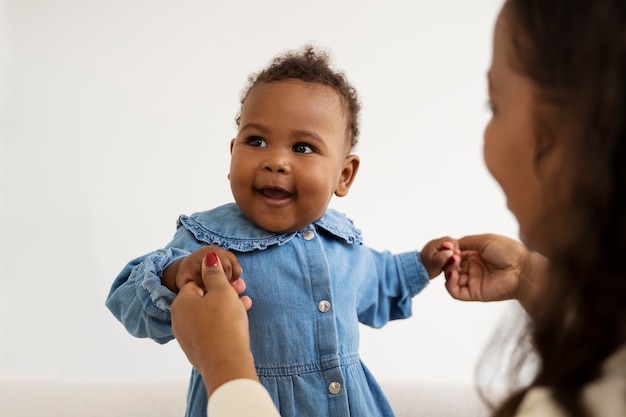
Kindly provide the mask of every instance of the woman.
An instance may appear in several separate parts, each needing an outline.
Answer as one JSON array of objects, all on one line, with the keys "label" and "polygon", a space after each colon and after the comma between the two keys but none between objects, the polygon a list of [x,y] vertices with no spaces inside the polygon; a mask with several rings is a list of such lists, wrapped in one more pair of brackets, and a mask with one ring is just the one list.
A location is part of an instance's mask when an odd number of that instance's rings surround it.
[{"label": "woman", "polygon": [[[484,156],[487,167],[506,194],[508,206],[518,221],[521,239],[529,247],[550,259],[549,277],[539,292],[524,284],[505,296],[528,297],[528,288],[533,302],[523,301],[535,319],[530,327],[533,345],[541,363],[529,391],[525,388],[513,396],[496,411],[495,416],[512,416],[544,395],[570,416],[603,415],[616,409],[602,411],[614,394],[622,407],[626,401],[624,387],[607,387],[595,382],[605,371],[607,361],[618,361],[609,372],[620,372],[624,383],[626,356],[626,277],[621,258],[626,251],[626,209],[623,196],[626,189],[625,83],[626,79],[626,2],[614,0],[511,0],[506,2],[496,22],[492,62],[489,72],[489,92],[493,115],[485,131]],[[471,287],[463,292],[449,282],[448,287],[458,299],[497,299],[471,291],[472,282],[458,281]]]},{"label": "woman", "polygon": [[[532,318],[528,330],[540,363],[531,385],[515,393],[494,411],[494,416],[626,416],[626,278],[621,257],[626,251],[626,121],[626,3],[622,0],[507,0],[495,25],[492,63],[488,73],[493,116],[485,132],[484,155],[487,166],[506,194],[508,206],[516,217],[523,246],[503,237],[490,234],[459,239],[461,255],[448,269],[446,286],[453,297],[463,300],[487,301],[517,298]],[[247,362],[252,361],[246,341],[245,310],[224,278],[212,280],[205,297],[192,286],[183,290],[172,307],[174,332],[192,363],[209,379],[210,393],[221,385],[209,404],[220,404],[221,394],[238,385],[237,381],[221,384],[234,378],[256,379]],[[210,345],[202,333],[202,326],[216,326],[232,344],[223,347]],[[220,301],[220,310],[210,317],[207,310],[218,306],[208,301],[218,289],[226,298]]]}]

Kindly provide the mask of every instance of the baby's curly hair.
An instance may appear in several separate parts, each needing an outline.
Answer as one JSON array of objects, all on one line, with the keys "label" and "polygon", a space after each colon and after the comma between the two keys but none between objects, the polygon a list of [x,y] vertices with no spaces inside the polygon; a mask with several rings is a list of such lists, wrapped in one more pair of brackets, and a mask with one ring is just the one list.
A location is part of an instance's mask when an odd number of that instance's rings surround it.
[{"label": "baby's curly hair", "polygon": [[[316,83],[326,85],[334,89],[342,98],[348,111],[348,126],[351,149],[355,147],[358,141],[359,128],[358,117],[361,107],[356,90],[348,81],[344,73],[334,70],[330,65],[330,58],[327,52],[317,50],[313,45],[306,45],[298,50],[289,51],[274,58],[271,64],[258,73],[251,75],[248,79],[248,84],[242,94],[240,102],[242,106],[252,88],[259,83],[268,83],[288,79],[295,79],[310,83]],[[240,110],[235,119],[237,126],[240,124],[241,114]]]}]

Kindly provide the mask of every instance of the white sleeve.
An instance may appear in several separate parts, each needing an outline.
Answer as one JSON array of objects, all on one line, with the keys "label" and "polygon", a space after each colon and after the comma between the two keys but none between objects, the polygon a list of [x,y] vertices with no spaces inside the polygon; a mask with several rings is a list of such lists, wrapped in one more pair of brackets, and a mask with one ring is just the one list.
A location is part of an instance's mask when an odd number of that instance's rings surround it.
[{"label": "white sleeve", "polygon": [[563,411],[557,404],[552,397],[550,390],[544,387],[536,387],[531,389],[526,393],[519,406],[515,415],[515,417],[566,417],[566,415]]},{"label": "white sleeve", "polygon": [[208,414],[212,417],[235,417],[244,416],[267,417],[280,417],[269,394],[259,382],[249,379],[237,379],[228,382],[222,385],[215,390],[209,399],[208,404]]}]

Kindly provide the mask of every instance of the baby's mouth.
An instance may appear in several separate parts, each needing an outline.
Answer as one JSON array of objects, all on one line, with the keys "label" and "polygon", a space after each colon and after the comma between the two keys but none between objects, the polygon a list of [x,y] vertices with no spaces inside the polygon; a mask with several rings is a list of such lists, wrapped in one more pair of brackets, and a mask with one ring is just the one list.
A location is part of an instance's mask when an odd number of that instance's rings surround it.
[{"label": "baby's mouth", "polygon": [[267,198],[276,199],[287,199],[292,197],[293,195],[292,193],[280,188],[269,187],[265,187],[258,190],[260,194]]}]

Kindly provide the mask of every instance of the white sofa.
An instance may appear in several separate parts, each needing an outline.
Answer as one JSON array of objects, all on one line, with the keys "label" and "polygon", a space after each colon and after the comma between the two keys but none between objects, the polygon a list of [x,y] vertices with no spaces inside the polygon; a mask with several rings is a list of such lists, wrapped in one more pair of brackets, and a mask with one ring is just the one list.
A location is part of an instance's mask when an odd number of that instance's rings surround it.
[{"label": "white sofa", "polygon": [[[113,380],[14,378],[0,378],[0,416],[7,417],[111,417],[180,417],[184,416],[187,381],[178,379],[174,380]],[[381,381],[382,386],[388,397],[398,417],[483,417],[489,415],[489,409],[482,401],[475,388],[469,385],[430,384],[415,382]]]}]

